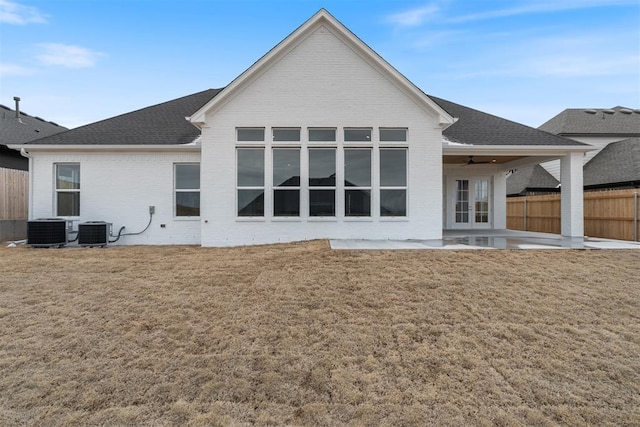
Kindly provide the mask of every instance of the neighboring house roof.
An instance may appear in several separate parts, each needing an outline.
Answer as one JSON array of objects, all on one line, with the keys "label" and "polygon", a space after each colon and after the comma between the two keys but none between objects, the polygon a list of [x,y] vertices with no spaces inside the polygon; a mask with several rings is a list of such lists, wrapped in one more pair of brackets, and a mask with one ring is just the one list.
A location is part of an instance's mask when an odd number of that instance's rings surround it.
[{"label": "neighboring house roof", "polygon": [[521,167],[514,171],[507,179],[507,195],[513,196],[516,195],[524,195],[528,192],[533,191],[549,191],[557,188],[560,182],[556,179],[540,165],[529,165],[531,166]]},{"label": "neighboring house roof", "polygon": [[640,138],[636,137],[612,143],[608,145],[584,166],[584,185],[593,187],[602,186],[607,184],[630,185],[640,185]]},{"label": "neighboring house roof", "polygon": [[548,146],[584,146],[585,144],[545,132],[514,122],[442,99],[431,96],[430,97],[452,116],[459,120],[443,131],[443,135],[451,142],[476,145],[525,145]]},{"label": "neighboring house roof", "polygon": [[640,109],[633,109],[618,106],[610,109],[587,109],[583,108],[573,109],[566,109],[539,127],[540,130],[559,135],[585,135],[602,136],[609,135],[636,136],[640,135]]},{"label": "neighboring house roof", "polygon": [[145,108],[70,130],[66,132],[29,142],[29,145],[44,144],[85,145],[167,145],[192,143],[201,134],[200,130],[193,125],[185,118],[199,109],[223,89],[210,89],[204,91]]},{"label": "neighboring house roof", "polygon": [[38,117],[34,117],[21,111],[19,113],[19,117],[16,117],[16,111],[9,108],[0,104],[0,145],[21,144],[40,138],[59,133],[68,129],[53,122],[50,122]]},{"label": "neighboring house roof", "polygon": [[60,126],[55,123],[47,121],[41,118],[32,116],[20,111],[16,118],[16,111],[0,104],[0,168],[24,170],[28,170],[28,160],[17,151],[5,147],[8,145],[19,144],[23,144],[35,139],[55,134],[66,131],[67,128]]}]

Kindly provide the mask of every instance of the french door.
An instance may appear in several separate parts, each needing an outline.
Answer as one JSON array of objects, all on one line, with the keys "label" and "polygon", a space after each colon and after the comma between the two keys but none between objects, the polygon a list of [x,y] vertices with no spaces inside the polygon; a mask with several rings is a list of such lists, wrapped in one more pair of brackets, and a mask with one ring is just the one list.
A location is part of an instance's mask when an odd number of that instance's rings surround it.
[{"label": "french door", "polygon": [[467,178],[460,178],[452,179],[449,186],[451,198],[450,208],[450,222],[453,228],[468,229],[473,229],[490,228],[492,215],[491,210],[491,181],[489,177]]}]

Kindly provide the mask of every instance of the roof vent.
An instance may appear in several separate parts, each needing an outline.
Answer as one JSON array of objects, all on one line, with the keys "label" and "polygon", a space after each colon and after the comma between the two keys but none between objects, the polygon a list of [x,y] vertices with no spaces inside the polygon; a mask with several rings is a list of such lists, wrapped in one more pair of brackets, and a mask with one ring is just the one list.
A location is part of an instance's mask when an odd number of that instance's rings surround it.
[{"label": "roof vent", "polygon": [[605,109],[604,108],[603,113],[612,115],[613,113],[614,115],[615,111],[611,109]]},{"label": "roof vent", "polygon": [[634,112],[631,110],[626,108],[622,108],[618,111],[624,114],[631,114]]},{"label": "roof vent", "polygon": [[583,111],[586,113],[591,114],[596,114],[597,112],[596,110],[592,109],[588,109]]}]

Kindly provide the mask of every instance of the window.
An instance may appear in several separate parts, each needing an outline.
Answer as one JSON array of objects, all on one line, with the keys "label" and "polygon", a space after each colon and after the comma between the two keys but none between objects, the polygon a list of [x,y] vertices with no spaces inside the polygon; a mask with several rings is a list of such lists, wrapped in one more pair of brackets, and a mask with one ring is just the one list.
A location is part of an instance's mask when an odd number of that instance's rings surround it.
[{"label": "window", "polygon": [[399,149],[380,149],[380,217],[389,217],[406,216],[407,165],[407,151],[405,148]]},{"label": "window", "polygon": [[358,217],[367,216],[371,216],[371,149],[347,149],[344,150],[345,162],[344,168],[345,204],[345,216]]},{"label": "window", "polygon": [[336,141],[336,129],[330,128],[309,128],[308,133],[309,131],[309,142],[332,142]]},{"label": "window", "polygon": [[380,131],[380,142],[403,142],[407,140],[406,137],[407,129],[403,128],[380,128],[379,133]]},{"label": "window", "polygon": [[274,194],[273,215],[276,216],[296,217],[300,215],[300,148],[273,148],[273,188]]},{"label": "window", "polygon": [[264,216],[264,148],[237,148],[237,214],[241,217],[260,217]]},{"label": "window", "polygon": [[264,132],[265,134],[264,128],[237,128],[237,141],[246,142],[264,141]]},{"label": "window", "polygon": [[344,141],[349,142],[371,142],[371,129],[345,128],[344,131]]},{"label": "window", "polygon": [[311,148],[309,151],[309,214],[311,217],[324,216],[335,216],[336,171],[336,149],[332,148]]},{"label": "window", "polygon": [[175,217],[196,217],[200,216],[200,164],[175,164],[174,174],[175,180]]},{"label": "window", "polygon": [[273,136],[273,142],[285,142],[300,141],[300,128],[272,128]]},{"label": "window", "polygon": [[80,164],[56,164],[56,216],[71,217],[80,215]]}]

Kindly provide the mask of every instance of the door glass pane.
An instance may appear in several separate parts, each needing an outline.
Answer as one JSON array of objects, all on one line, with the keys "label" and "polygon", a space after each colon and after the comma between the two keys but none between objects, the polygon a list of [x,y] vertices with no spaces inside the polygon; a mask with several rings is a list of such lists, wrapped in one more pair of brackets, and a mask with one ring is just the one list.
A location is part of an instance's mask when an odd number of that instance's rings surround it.
[{"label": "door glass pane", "polygon": [[370,190],[345,190],[345,216],[370,216],[370,207],[371,203]]},{"label": "door glass pane", "polygon": [[296,148],[294,149],[273,149],[273,183],[274,187],[281,186],[300,186],[300,149]]},{"label": "door glass pane", "polygon": [[264,216],[264,190],[260,189],[250,190],[238,190],[238,216]]},{"label": "door glass pane", "polygon": [[394,216],[406,216],[406,190],[380,190],[380,215],[383,217]]},{"label": "door glass pane", "polygon": [[475,189],[474,193],[475,203],[474,207],[475,209],[475,223],[489,223],[489,218],[488,211],[489,207],[488,180],[479,180],[475,182]]},{"label": "door glass pane", "polygon": [[380,186],[392,186],[403,187],[407,185],[406,172],[406,149],[380,149]]},{"label": "door glass pane", "polygon": [[260,148],[243,148],[237,150],[237,174],[238,186],[264,186],[264,149]]},{"label": "door glass pane", "polygon": [[336,150],[334,149],[309,149],[309,186],[335,186],[336,160],[335,162]]},{"label": "door glass pane", "polygon": [[300,208],[300,190],[274,190],[274,216],[299,216]]},{"label": "door glass pane", "polygon": [[309,206],[310,216],[335,216],[335,190],[311,190],[309,194],[310,200]]},{"label": "door glass pane", "polygon": [[456,180],[456,194],[455,217],[455,223],[469,223],[469,180]]},{"label": "door glass pane", "polygon": [[345,159],[345,181],[344,185],[348,187],[358,186],[369,187],[371,184],[371,149],[344,149]]}]

